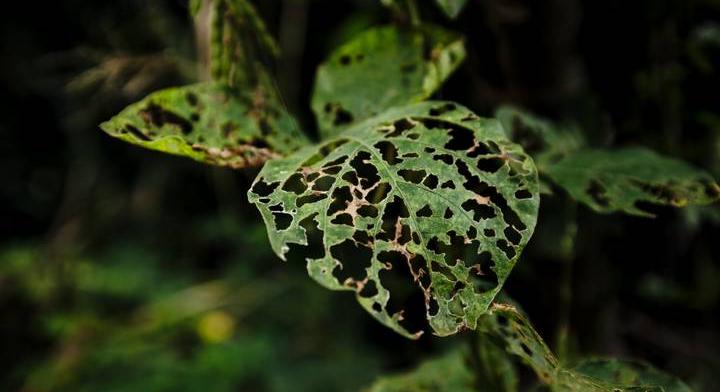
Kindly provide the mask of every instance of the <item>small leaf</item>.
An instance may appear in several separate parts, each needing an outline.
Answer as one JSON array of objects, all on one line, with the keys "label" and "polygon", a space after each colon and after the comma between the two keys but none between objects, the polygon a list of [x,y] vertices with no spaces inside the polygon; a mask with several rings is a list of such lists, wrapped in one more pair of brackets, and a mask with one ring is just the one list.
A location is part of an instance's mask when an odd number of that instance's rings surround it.
[{"label": "small leaf", "polygon": [[172,154],[184,156],[206,163],[234,168],[257,166],[269,159],[288,154],[308,142],[298,130],[293,119],[282,107],[267,97],[260,88],[251,94],[235,93],[221,84],[198,84],[188,86],[163,90],[155,93],[123,110],[120,114],[100,125],[102,129],[112,136],[143,147]]},{"label": "small leaf", "polygon": [[507,105],[499,108],[495,111],[495,116],[502,124],[509,139],[521,145],[527,153],[533,157],[539,171],[543,172],[549,165],[558,161],[569,154],[582,148],[585,144],[583,136],[576,128],[568,126],[562,126],[536,116],[517,107]]},{"label": "small leaf", "polygon": [[466,354],[461,350],[454,350],[441,357],[423,362],[420,366],[409,372],[397,375],[382,377],[375,382],[366,392],[402,392],[435,391],[471,392],[476,391],[474,373],[466,364]]},{"label": "small leaf", "polygon": [[619,385],[632,386],[650,388],[655,388],[660,391],[669,392],[691,392],[690,387],[676,377],[660,371],[650,365],[643,362],[630,360],[606,359],[586,359],[573,368],[574,371],[593,378]]},{"label": "small leaf", "polygon": [[576,152],[557,163],[548,167],[546,171],[552,181],[566,190],[574,198],[600,213],[621,212],[641,216],[653,216],[638,206],[638,203],[649,203],[679,207],[697,204],[707,204],[717,200],[720,196],[720,188],[710,175],[681,161],[664,157],[650,150],[642,148],[629,148],[618,150],[587,150]]},{"label": "small leaf", "polygon": [[351,124],[373,116],[389,107],[422,101],[432,95],[461,63],[465,56],[463,40],[460,36],[437,27],[423,26],[417,29],[405,29],[394,25],[369,29],[339,48],[318,68],[312,100],[312,107],[317,119],[321,135],[326,137],[334,135]]},{"label": "small leaf", "polygon": [[436,3],[449,18],[454,19],[458,16],[466,4],[467,0],[436,0]]},{"label": "small leaf", "polygon": [[516,145],[506,140],[500,125],[496,120],[481,119],[465,108],[450,102],[426,102],[391,109],[381,115],[363,122],[315,147],[307,147],[287,158],[271,161],[262,170],[248,194],[250,201],[259,208],[267,227],[272,248],[283,260],[290,247],[310,247],[307,267],[310,275],[328,289],[356,291],[359,303],[381,322],[407,337],[417,337],[420,333],[411,333],[402,325],[403,311],[388,311],[393,277],[414,285],[425,300],[427,320],[437,336],[451,335],[463,328],[474,329],[508,276],[534,229],[539,203],[537,172],[531,159]]}]

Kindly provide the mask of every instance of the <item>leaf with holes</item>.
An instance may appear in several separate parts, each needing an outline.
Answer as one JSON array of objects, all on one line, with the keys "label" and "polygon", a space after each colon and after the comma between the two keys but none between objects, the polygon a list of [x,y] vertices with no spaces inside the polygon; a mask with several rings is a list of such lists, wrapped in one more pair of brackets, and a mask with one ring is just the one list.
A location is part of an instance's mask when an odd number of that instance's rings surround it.
[{"label": "leaf with holes", "polygon": [[457,17],[465,6],[468,0],[436,0],[436,3],[447,16],[453,19]]},{"label": "leaf with holes", "polygon": [[423,26],[417,29],[407,29],[396,26],[387,26],[368,30],[339,48],[318,68],[312,100],[312,107],[317,119],[321,135],[332,136],[351,124],[370,117],[390,107],[424,100],[434,93],[465,58],[464,40],[458,35],[437,27]]},{"label": "leaf with holes", "polygon": [[467,355],[461,350],[456,350],[448,353],[443,356],[423,362],[420,366],[413,370],[403,374],[380,377],[366,392],[403,392],[426,391],[440,391],[469,392],[476,391],[476,381],[472,369],[467,366]]},{"label": "leaf with holes", "polygon": [[265,95],[262,89],[257,89],[252,93],[236,93],[220,84],[199,84],[167,89],[152,94],[139,102],[132,105],[110,120],[100,125],[110,135],[143,147],[172,154],[184,156],[206,163],[234,168],[257,166],[269,159],[285,155],[308,143],[305,137],[299,132],[293,119],[281,106]]},{"label": "leaf with holes", "polygon": [[571,126],[555,124],[516,107],[507,105],[501,107],[495,112],[495,116],[502,124],[509,138],[523,147],[526,152],[532,156],[540,172],[543,173],[547,167],[568,155],[580,149],[585,145],[585,141],[579,130]]},{"label": "leaf with holes", "polygon": [[[507,141],[499,122],[489,119],[481,119],[465,108],[450,102],[426,102],[391,109],[376,117],[362,122],[318,146],[304,148],[288,158],[270,161],[262,170],[249,193],[249,200],[257,205],[267,226],[272,249],[284,260],[290,248],[304,248],[311,253],[307,260],[308,273],[328,289],[356,291],[360,304],[380,321],[405,336],[418,337],[420,332],[410,332],[401,322],[403,318],[399,298],[390,299],[393,287],[416,287],[417,297],[424,299],[426,317],[434,333],[441,336],[450,335],[464,328],[474,329],[507,278],[534,229],[539,203],[537,173],[531,158],[517,145]],[[424,316],[413,314],[413,319],[425,320]]]},{"label": "leaf with holes", "polygon": [[618,385],[633,386],[637,387],[654,388],[660,391],[669,392],[692,392],[691,388],[681,380],[673,376],[660,371],[648,364],[640,361],[611,359],[600,359],[595,358],[584,360],[574,367],[573,370],[586,376],[612,383]]},{"label": "leaf with holes", "polygon": [[541,382],[549,386],[553,392],[660,392],[667,391],[690,392],[689,388],[681,381],[642,363],[632,361],[602,360],[593,359],[583,361],[573,368],[563,367],[523,313],[514,306],[495,303],[488,314],[480,320],[480,333],[499,338],[504,344],[507,352],[516,356],[533,370]]},{"label": "leaf with holes", "polygon": [[546,171],[552,181],[566,190],[574,198],[600,213],[621,212],[641,216],[654,216],[640,208],[643,203],[649,203],[679,207],[697,204],[707,204],[720,199],[720,188],[710,175],[681,161],[664,157],[650,150],[642,148],[630,148],[618,150],[585,150],[572,154],[554,165],[550,165]]}]

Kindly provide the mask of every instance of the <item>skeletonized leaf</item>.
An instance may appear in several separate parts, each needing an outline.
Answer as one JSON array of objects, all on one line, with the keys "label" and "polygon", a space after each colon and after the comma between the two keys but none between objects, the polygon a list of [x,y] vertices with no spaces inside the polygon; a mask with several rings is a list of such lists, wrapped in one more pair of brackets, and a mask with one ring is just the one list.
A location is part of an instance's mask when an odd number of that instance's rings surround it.
[{"label": "skeletonized leaf", "polygon": [[457,17],[460,13],[466,4],[467,0],[436,0],[437,4],[447,16],[453,19]]},{"label": "skeletonized leaf", "polygon": [[463,39],[458,35],[437,27],[425,26],[415,29],[392,26],[371,28],[339,48],[318,68],[312,100],[312,107],[317,119],[321,136],[334,136],[344,127],[375,115],[389,107],[417,102],[426,99],[439,88],[465,57]]},{"label": "skeletonized leaf", "polygon": [[566,190],[574,198],[598,212],[607,213],[619,211],[634,215],[648,216],[652,215],[638,207],[638,203],[650,203],[680,207],[688,205],[710,203],[720,198],[720,188],[710,175],[679,160],[664,157],[650,150],[642,148],[630,148],[617,150],[585,150],[574,153],[557,163],[549,166],[546,171],[552,181]]},{"label": "skeletonized leaf", "polygon": [[287,154],[308,143],[298,129],[293,119],[283,108],[272,100],[267,100],[261,88],[250,94],[236,93],[220,84],[197,84],[159,91],[132,105],[110,120],[100,125],[110,135],[143,147],[172,154],[184,156],[206,163],[234,168],[257,166],[269,159]]},{"label": "skeletonized leaf", "polygon": [[543,172],[547,166],[582,148],[586,144],[582,135],[576,128],[558,125],[534,115],[517,107],[507,105],[499,108],[495,111],[495,116],[502,124],[507,134],[509,139],[521,145],[527,153],[533,157],[539,171]]},{"label": "skeletonized leaf", "polygon": [[676,377],[660,371],[650,365],[643,362],[630,360],[606,359],[586,359],[572,369],[577,372],[593,378],[621,385],[651,388],[655,388],[660,391],[669,392],[691,392],[690,387]]},{"label": "skeletonized leaf", "polygon": [[379,378],[366,392],[402,392],[435,391],[469,392],[476,391],[474,374],[471,368],[467,366],[467,355],[461,350],[455,350],[441,357],[424,362],[414,370],[403,374],[383,377]]},{"label": "skeletonized leaf", "polygon": [[417,337],[401,324],[402,312],[391,310],[389,283],[398,278],[414,284],[425,299],[427,320],[437,335],[450,335],[463,328],[474,328],[507,278],[534,229],[539,203],[537,173],[531,158],[518,146],[508,141],[497,121],[478,117],[464,107],[449,102],[425,102],[395,108],[357,125],[317,146],[304,148],[288,158],[270,161],[262,170],[248,194],[251,202],[257,205],[267,226],[272,249],[283,259],[291,246],[302,248],[310,245],[307,266],[310,275],[328,289],[356,291],[359,303],[377,319],[404,336]]}]

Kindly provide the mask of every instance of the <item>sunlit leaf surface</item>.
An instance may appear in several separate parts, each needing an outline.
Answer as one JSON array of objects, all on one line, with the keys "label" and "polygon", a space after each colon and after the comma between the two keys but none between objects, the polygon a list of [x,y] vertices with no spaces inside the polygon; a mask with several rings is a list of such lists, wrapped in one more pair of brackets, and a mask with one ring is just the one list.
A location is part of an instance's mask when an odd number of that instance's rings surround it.
[{"label": "sunlit leaf surface", "polygon": [[416,286],[425,300],[426,316],[434,333],[442,336],[452,334],[463,328],[474,328],[507,278],[534,229],[539,203],[537,173],[531,158],[518,146],[508,141],[497,121],[480,118],[461,106],[447,102],[426,102],[392,109],[316,146],[304,148],[288,158],[270,161],[261,171],[249,193],[249,198],[261,211],[274,251],[284,259],[289,249],[308,246],[307,268],[310,275],[328,289],[356,291],[359,303],[381,322],[408,337],[416,337],[421,332],[409,331],[402,325],[403,313],[392,301],[385,280],[399,279]]},{"label": "sunlit leaf surface", "polygon": [[375,115],[392,106],[417,102],[425,99],[435,92],[464,59],[465,55],[463,40],[459,35],[433,26],[422,26],[417,29],[401,28],[394,25],[369,29],[333,52],[326,61],[318,68],[312,100],[312,107],[318,122],[320,133],[324,136],[331,136],[351,124]]}]

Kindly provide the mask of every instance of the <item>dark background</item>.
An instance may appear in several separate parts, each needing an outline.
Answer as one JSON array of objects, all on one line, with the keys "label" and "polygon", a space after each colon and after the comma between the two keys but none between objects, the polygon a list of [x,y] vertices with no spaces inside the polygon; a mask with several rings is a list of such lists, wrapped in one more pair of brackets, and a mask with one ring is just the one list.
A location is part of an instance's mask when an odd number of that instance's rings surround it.
[{"label": "dark background", "polygon": [[[0,295],[0,390],[145,391],[186,390],[357,390],[382,373],[404,369],[465,339],[425,336],[418,342],[407,341],[381,326],[356,305],[352,295],[326,291],[307,278],[302,262],[281,263],[271,252],[258,213],[247,202],[244,194],[256,171],[233,172],[143,150],[109,138],[96,125],[154,89],[187,83],[195,78],[193,31],[184,0],[128,0],[111,2],[68,0],[59,2],[18,2],[0,13]],[[597,146],[643,145],[690,162],[720,177],[720,2],[711,0],[549,1],[472,0],[456,22],[445,19],[430,2],[420,1],[422,18],[462,32],[467,38],[469,58],[437,97],[458,101],[486,117],[501,103],[516,103],[553,119],[575,122]],[[585,354],[641,358],[677,375],[701,391],[720,390],[720,217],[718,206],[680,210],[652,207],[657,219],[596,215],[559,193],[543,199],[537,232],[506,286],[508,294],[521,303],[545,338],[570,362]],[[369,26],[389,22],[392,15],[373,1],[258,1],[260,10],[285,53],[274,69],[287,104],[306,130],[314,129],[309,103],[315,68],[335,46]],[[577,217],[577,237],[571,253],[561,249],[564,218]]]}]

